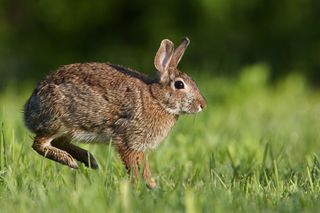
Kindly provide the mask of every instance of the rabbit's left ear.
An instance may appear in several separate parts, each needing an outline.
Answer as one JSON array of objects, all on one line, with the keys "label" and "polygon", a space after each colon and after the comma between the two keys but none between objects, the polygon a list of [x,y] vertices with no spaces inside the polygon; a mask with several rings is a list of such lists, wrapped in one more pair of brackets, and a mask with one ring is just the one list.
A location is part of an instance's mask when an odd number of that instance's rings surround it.
[{"label": "rabbit's left ear", "polygon": [[168,71],[171,60],[174,53],[174,47],[173,43],[169,40],[168,39],[164,39],[161,43],[154,60],[154,64],[156,68],[158,71],[158,76],[161,83],[165,83],[169,81],[169,71]]},{"label": "rabbit's left ear", "polygon": [[171,60],[170,65],[171,66],[176,68],[177,67],[179,62],[184,54],[184,53],[190,42],[190,40],[186,37],[182,39],[181,43],[175,50]]}]

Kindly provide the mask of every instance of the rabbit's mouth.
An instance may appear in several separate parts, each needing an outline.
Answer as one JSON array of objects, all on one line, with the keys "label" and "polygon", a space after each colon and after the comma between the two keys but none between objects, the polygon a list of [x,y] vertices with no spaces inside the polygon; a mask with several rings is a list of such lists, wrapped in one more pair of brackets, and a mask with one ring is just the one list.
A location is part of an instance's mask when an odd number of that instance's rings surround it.
[{"label": "rabbit's mouth", "polygon": [[185,111],[184,112],[183,114],[195,114],[200,112],[203,111],[206,106],[205,104],[199,104]]},{"label": "rabbit's mouth", "polygon": [[198,106],[199,107],[192,108],[185,110],[183,110],[179,113],[182,114],[196,114],[202,111],[204,109],[202,107]]}]

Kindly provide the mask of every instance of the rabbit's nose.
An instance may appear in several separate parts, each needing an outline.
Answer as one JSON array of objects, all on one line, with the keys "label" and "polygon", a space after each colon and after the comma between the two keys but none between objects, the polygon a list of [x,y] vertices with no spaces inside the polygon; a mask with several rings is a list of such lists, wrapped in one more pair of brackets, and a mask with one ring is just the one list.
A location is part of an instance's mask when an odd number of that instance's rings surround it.
[{"label": "rabbit's nose", "polygon": [[206,106],[206,102],[200,102],[198,106],[198,111],[196,112],[201,112]]},{"label": "rabbit's nose", "polygon": [[203,109],[206,107],[206,104],[200,104],[200,108]]},{"label": "rabbit's nose", "polygon": [[207,105],[206,101],[204,99],[200,101],[200,107],[202,111]]}]

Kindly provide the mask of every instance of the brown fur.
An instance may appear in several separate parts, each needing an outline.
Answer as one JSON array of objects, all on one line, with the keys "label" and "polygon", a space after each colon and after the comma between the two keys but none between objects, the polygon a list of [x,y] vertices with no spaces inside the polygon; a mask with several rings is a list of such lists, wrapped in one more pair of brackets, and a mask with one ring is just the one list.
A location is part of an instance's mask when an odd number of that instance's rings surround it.
[{"label": "brown fur", "polygon": [[[168,40],[163,40],[155,58],[155,65],[158,71],[158,79],[152,79],[141,73],[121,66],[107,63],[80,63],[63,66],[40,82],[26,104],[24,113],[26,126],[36,134],[33,147],[37,152],[43,156],[74,168],[78,167],[75,159],[92,168],[98,168],[97,162],[89,152],[70,143],[72,139],[88,142],[107,142],[111,137],[129,173],[132,169],[134,176],[138,178],[140,165],[144,164],[143,176],[149,186],[154,188],[155,184],[151,176],[144,152],[149,149],[154,149],[168,134],[180,114],[187,113],[196,113],[202,110],[206,104],[196,85],[191,78],[177,69],[177,65],[189,43],[189,39],[184,39],[177,51],[173,51],[173,44]],[[184,89],[176,89],[174,83],[178,80],[183,81],[185,85]]]}]

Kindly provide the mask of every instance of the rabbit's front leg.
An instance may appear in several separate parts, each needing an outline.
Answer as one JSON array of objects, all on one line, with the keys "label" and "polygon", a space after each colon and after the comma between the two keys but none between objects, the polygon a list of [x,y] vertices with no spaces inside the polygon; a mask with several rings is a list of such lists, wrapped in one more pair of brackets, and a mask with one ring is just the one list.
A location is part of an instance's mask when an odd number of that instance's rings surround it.
[{"label": "rabbit's front leg", "polygon": [[142,164],[144,166],[143,171],[143,176],[146,183],[148,187],[152,189],[156,187],[156,184],[153,178],[151,178],[151,173],[149,169],[149,165],[146,157],[143,151],[138,151],[130,148],[124,145],[118,145],[118,151],[122,160],[126,167],[127,171],[130,176],[131,172],[136,181],[137,180],[139,179],[139,170]]},{"label": "rabbit's front leg", "polygon": [[147,160],[147,156],[148,155],[144,154],[144,165],[143,174],[144,180],[145,180],[147,185],[150,189],[154,189],[156,187],[156,183],[154,179],[154,178],[151,177],[151,173],[149,167],[148,158]]}]

